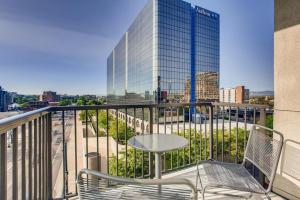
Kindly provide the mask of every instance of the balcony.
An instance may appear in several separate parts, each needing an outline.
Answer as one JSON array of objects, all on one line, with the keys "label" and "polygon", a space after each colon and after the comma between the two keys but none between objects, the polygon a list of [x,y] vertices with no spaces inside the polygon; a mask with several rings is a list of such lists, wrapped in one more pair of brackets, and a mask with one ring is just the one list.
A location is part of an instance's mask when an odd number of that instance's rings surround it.
[{"label": "balcony", "polygon": [[[196,181],[196,162],[202,160],[214,159],[222,162],[241,163],[250,130],[253,125],[257,123],[265,126],[268,113],[268,107],[261,105],[217,103],[198,103],[194,104],[134,105],[69,106],[65,107],[48,107],[8,118],[0,121],[0,188],[2,199],[78,199],[78,192],[76,186],[77,175],[80,169],[85,168],[93,169],[107,174],[131,178],[154,178],[153,154],[132,149],[127,143],[128,139],[135,135],[158,133],[163,134],[178,134],[188,139],[189,144],[186,148],[162,154],[163,178],[184,177],[194,182]],[[252,174],[264,185],[268,184],[266,178],[253,166]],[[216,189],[212,192],[220,192],[232,194],[240,194],[240,192],[223,189]],[[206,199],[225,199],[224,195],[208,194]],[[275,200],[283,198],[273,193],[269,196]],[[255,199],[263,199],[263,196],[254,196]]]}]

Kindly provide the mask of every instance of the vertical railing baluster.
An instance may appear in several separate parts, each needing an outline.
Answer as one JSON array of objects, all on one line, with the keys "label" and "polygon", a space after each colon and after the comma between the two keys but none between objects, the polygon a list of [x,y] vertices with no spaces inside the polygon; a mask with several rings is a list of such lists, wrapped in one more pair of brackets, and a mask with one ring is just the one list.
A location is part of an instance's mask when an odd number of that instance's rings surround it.
[{"label": "vertical railing baluster", "polygon": [[[159,124],[160,124],[159,120],[160,114],[160,110],[158,106],[157,107],[157,134],[160,134],[160,129]],[[150,165],[149,167],[149,172],[150,170]],[[150,155],[151,155],[151,154],[150,153]],[[153,171],[153,170],[152,169],[152,171]],[[153,177],[154,177],[154,176],[153,175]]]},{"label": "vertical railing baluster", "polygon": [[116,173],[118,177],[119,171],[119,152],[118,148],[119,140],[119,127],[118,122],[119,124],[119,118],[118,116],[119,112],[117,108],[116,113],[117,114],[116,121],[116,143],[117,141],[116,150],[116,163],[117,167],[116,168]]},{"label": "vertical railing baluster", "polygon": [[159,122],[159,118],[160,112],[159,114],[160,111],[158,106],[157,108],[157,134],[161,133],[160,132]]},{"label": "vertical railing baluster", "polygon": [[88,147],[88,142],[89,136],[88,138],[89,133],[88,128],[88,110],[85,110],[85,151],[86,155],[85,153],[86,161],[86,166],[87,170],[89,168],[88,163],[88,155],[89,157],[88,152],[89,154]]},{"label": "vertical railing baluster", "polygon": [[13,145],[12,154],[12,162],[13,160],[12,167],[13,168],[12,175],[12,196],[13,200],[18,200],[18,128],[14,128],[13,131],[12,141]]},{"label": "vertical railing baluster", "polygon": [[[205,154],[204,157],[205,155],[204,159],[207,160],[207,117],[206,115],[205,117],[204,132],[204,137],[205,141],[204,142],[204,148]],[[207,108],[205,105],[205,111],[207,116],[207,109]]]},{"label": "vertical railing baluster", "polygon": [[197,114],[196,103],[194,106],[194,163],[197,163],[197,153],[196,149],[197,137],[197,128],[196,123],[197,125],[197,120],[196,116],[197,118]]},{"label": "vertical railing baluster", "polygon": [[[179,130],[180,132],[179,127],[179,107],[177,107],[177,135],[179,135]],[[179,164],[180,159],[179,158],[179,150],[177,150],[177,167],[178,169],[180,165]]]},{"label": "vertical railing baluster", "polygon": [[[137,164],[137,153],[135,147],[134,149],[134,178],[138,177],[137,176],[136,172]],[[136,108],[134,108],[134,112],[133,121],[134,136],[136,136],[136,122],[135,124],[136,120]]]},{"label": "vertical railing baluster", "polygon": [[200,110],[200,130],[199,128],[200,136],[199,146],[200,152],[200,158],[198,159],[202,160],[202,136],[203,138],[202,131],[202,117],[201,104],[199,108]]},{"label": "vertical railing baluster", "polygon": [[[22,135],[21,150],[22,154],[21,155],[21,170],[22,188],[22,196],[21,194],[22,199],[26,199],[26,167],[26,124],[23,124],[21,128]],[[29,161],[29,169],[31,163]],[[30,189],[28,192],[31,193]],[[29,199],[31,199],[30,197]],[[29,146],[30,148],[30,145]]]},{"label": "vertical railing baluster", "polygon": [[236,152],[235,159],[235,163],[238,163],[238,144],[239,130],[238,124],[239,122],[239,107],[237,107],[236,110],[236,139],[235,144],[236,142],[235,146],[236,144]]},{"label": "vertical railing baluster", "polygon": [[229,142],[228,140],[229,144],[229,158],[231,162],[231,105],[229,108]]},{"label": "vertical railing baluster", "polygon": [[129,176],[128,175],[128,146],[127,142],[128,138],[128,130],[127,117],[128,113],[127,112],[127,106],[125,109],[125,177]]},{"label": "vertical railing baluster", "polygon": [[216,158],[214,159],[218,160],[218,155],[219,147],[218,149],[219,137],[219,126],[218,128],[219,122],[218,124],[219,118],[219,111],[218,106],[215,106],[216,110]]},{"label": "vertical railing baluster", "polygon": [[[154,159],[153,153],[149,153],[149,172],[150,178],[153,178],[154,176],[154,161],[153,157]],[[149,122],[150,122],[149,126],[150,130],[149,129],[151,135],[152,133],[153,135],[153,122],[154,118],[153,113],[153,107],[151,106],[149,106],[149,118],[150,118]]]},{"label": "vertical railing baluster", "polygon": [[43,182],[43,190],[42,188],[43,199],[46,199],[46,188],[47,190],[46,185],[46,123],[45,114],[42,119],[43,119],[43,144],[42,142],[43,150],[43,159],[42,157],[43,163],[43,168],[42,166],[43,170],[42,172]]},{"label": "vertical railing baluster", "polygon": [[34,169],[33,175],[34,173],[33,178],[34,178],[33,183],[33,199],[36,200],[37,198],[37,119],[34,119],[34,132],[33,132],[34,134],[33,139],[34,137],[33,147],[34,151],[33,149],[33,171]]},{"label": "vertical railing baluster", "polygon": [[43,118],[39,117],[39,129],[38,144],[39,152],[38,156],[39,168],[38,173],[39,173],[38,177],[40,178],[38,180],[39,184],[38,183],[39,190],[38,188],[39,194],[39,199],[43,198],[42,197],[42,164],[41,166],[42,160],[42,119]]},{"label": "vertical railing baluster", "polygon": [[253,124],[256,124],[256,108],[254,106],[253,113]]},{"label": "vertical railing baluster", "polygon": [[223,105],[222,110],[222,162],[224,162],[224,136],[225,132],[224,125],[224,116],[225,108]]},{"label": "vertical railing baluster", "polygon": [[47,132],[47,148],[48,146],[47,153],[48,153],[47,158],[48,162],[47,171],[48,171],[47,175],[48,179],[47,182],[48,190],[47,195],[48,193],[47,199],[51,200],[52,198],[52,117],[51,113],[48,113],[47,118],[48,119],[47,126],[48,131]]},{"label": "vertical railing baluster", "polygon": [[29,196],[28,194],[29,199],[32,199],[32,134],[33,136],[32,127],[32,122],[31,120],[28,124],[28,188]]},{"label": "vertical railing baluster", "polygon": [[[77,149],[77,117],[76,110],[74,110],[74,127],[75,143],[75,175],[74,173],[75,177],[75,180],[77,180],[78,171],[78,167],[77,164],[78,166],[77,158],[78,160]],[[78,190],[77,187],[75,187],[76,195],[78,194]]]},{"label": "vertical railing baluster", "polygon": [[107,156],[106,154],[107,158],[107,174],[109,174],[109,111],[110,110],[106,109],[106,133],[107,139],[106,143],[107,146],[106,150],[107,148]]},{"label": "vertical railing baluster", "polygon": [[[144,156],[144,151],[142,151],[142,176],[144,179],[144,158],[145,154]],[[142,109],[142,124],[141,122],[142,133],[144,136],[144,132],[142,126],[144,122],[144,106]],[[149,173],[150,175],[150,170]]]},{"label": "vertical railing baluster", "polygon": [[213,105],[211,105],[209,110],[210,120],[210,158],[211,160],[214,159],[214,133],[213,126],[213,122],[214,118],[213,120],[214,115],[213,110]]},{"label": "vertical railing baluster", "polygon": [[[183,133],[185,139],[185,107],[183,107]],[[183,148],[183,166],[185,166],[185,148]]]},{"label": "vertical railing baluster", "polygon": [[[171,136],[173,133],[173,109],[174,108],[170,107],[171,113]],[[171,167],[171,170],[173,170],[173,150],[171,153],[171,165],[170,163]]]},{"label": "vertical railing baluster", "polygon": [[244,110],[244,151],[245,151],[247,143],[247,107],[245,107]]},{"label": "vertical railing baluster", "polygon": [[[257,124],[256,123],[256,107],[254,107],[253,112],[254,112],[253,115],[253,125]],[[254,177],[255,173],[255,169],[256,169],[255,165],[252,164],[252,174]]]},{"label": "vertical railing baluster", "polygon": [[191,163],[191,105],[189,105],[189,166]]},{"label": "vertical railing baluster", "polygon": [[98,118],[99,112],[97,108],[96,113],[96,138],[97,146],[96,144],[97,152],[97,170],[100,171],[99,158],[100,160],[99,151],[99,123]]},{"label": "vertical railing baluster", "polygon": [[63,195],[64,199],[66,195],[66,189],[67,191],[66,184],[66,177],[67,179],[66,174],[66,156],[65,141],[65,119],[64,115],[65,115],[64,111],[62,111],[62,133],[63,139],[62,143],[63,147],[63,175],[62,173],[63,177]]},{"label": "vertical railing baluster", "polygon": [[7,198],[7,133],[2,133],[0,132],[1,136],[0,134],[0,189],[1,199],[6,200]]},{"label": "vertical railing baluster", "polygon": [[[167,169],[166,168],[166,157],[167,153],[165,151],[163,154],[163,160],[164,166],[163,164],[164,168],[163,166],[163,171],[164,173]],[[166,134],[166,110],[164,107],[163,111],[164,115],[164,134]]]},{"label": "vertical railing baluster", "polygon": [[166,134],[166,110],[165,107],[163,113],[164,111],[164,134]]},{"label": "vertical railing baluster", "polygon": [[45,184],[44,182],[45,189],[44,198],[47,199],[48,199],[48,178],[49,180],[48,173],[48,159],[49,161],[48,152],[48,137],[49,133],[48,126],[49,125],[48,122],[48,115],[45,115]]}]

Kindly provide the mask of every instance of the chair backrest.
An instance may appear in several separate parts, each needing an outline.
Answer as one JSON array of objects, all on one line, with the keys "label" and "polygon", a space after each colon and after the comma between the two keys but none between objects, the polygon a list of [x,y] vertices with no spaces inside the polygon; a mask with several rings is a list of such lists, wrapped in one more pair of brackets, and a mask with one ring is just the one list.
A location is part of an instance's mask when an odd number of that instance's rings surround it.
[{"label": "chair backrest", "polygon": [[280,156],[283,143],[283,135],[277,131],[264,127],[257,125],[253,125],[252,129],[250,133],[244,157],[244,161],[246,160],[250,162],[258,168],[269,180],[271,185],[272,185],[276,172]]}]

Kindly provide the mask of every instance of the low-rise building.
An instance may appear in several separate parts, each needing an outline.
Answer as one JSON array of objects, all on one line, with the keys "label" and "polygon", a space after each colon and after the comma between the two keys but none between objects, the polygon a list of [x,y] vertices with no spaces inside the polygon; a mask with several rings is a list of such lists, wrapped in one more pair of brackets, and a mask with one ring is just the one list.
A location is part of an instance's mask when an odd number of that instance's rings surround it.
[{"label": "low-rise building", "polygon": [[42,95],[40,97],[40,101],[54,102],[58,102],[60,100],[60,96],[56,94],[58,93],[51,91],[44,91]]},{"label": "low-rise building", "polygon": [[220,102],[229,103],[245,103],[249,102],[249,95],[250,91],[249,89],[245,89],[245,86],[238,86],[234,88],[221,88],[219,92],[219,100]]},{"label": "low-rise building", "polygon": [[46,101],[30,101],[29,103],[28,101],[29,109],[32,110],[38,109],[49,106],[49,103]]}]

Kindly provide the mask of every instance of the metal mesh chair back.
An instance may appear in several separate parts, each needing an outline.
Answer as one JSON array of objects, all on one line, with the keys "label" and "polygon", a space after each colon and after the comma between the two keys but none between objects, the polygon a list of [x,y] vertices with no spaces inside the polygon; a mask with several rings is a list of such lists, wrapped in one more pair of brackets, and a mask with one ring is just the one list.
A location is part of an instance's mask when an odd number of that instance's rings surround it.
[{"label": "metal mesh chair back", "polygon": [[246,159],[254,165],[272,182],[274,178],[278,163],[280,155],[283,142],[283,138],[282,134],[276,131],[263,127],[256,125],[254,125],[250,133],[245,153],[244,161]]}]

